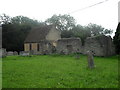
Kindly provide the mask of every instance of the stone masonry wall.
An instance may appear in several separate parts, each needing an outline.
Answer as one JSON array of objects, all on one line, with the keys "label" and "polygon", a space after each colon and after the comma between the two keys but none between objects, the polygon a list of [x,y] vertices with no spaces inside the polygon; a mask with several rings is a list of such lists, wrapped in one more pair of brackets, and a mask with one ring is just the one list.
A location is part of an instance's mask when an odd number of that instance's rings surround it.
[{"label": "stone masonry wall", "polygon": [[63,39],[59,39],[57,43],[57,47],[56,48],[58,53],[62,53],[69,54],[70,53],[81,52],[81,45],[82,47],[81,39],[79,38],[61,38]]},{"label": "stone masonry wall", "polygon": [[93,51],[94,55],[97,56],[110,56],[115,54],[115,51],[114,46],[112,40],[113,39],[109,36],[102,35],[100,36],[89,37],[85,40],[85,44],[86,45],[82,46],[81,39],[79,38],[64,38],[60,39],[57,41],[57,45],[56,50],[57,48],[57,53],[62,53],[67,54],[74,53],[78,52],[83,54],[87,54],[87,51]]},{"label": "stone masonry wall", "polygon": [[90,37],[86,39],[85,43],[84,50],[83,54],[86,54],[88,50],[93,51],[96,57],[97,56],[109,56],[114,54],[114,52],[115,54],[114,49],[111,37],[109,36],[101,35],[103,36]]}]

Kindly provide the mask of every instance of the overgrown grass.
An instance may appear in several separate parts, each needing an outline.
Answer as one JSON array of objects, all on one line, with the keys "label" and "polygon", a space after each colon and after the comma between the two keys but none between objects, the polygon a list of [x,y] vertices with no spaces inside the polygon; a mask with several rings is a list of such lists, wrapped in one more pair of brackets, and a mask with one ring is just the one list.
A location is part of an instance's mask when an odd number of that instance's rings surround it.
[{"label": "overgrown grass", "polygon": [[27,57],[15,56],[11,56],[4,58],[3,59],[3,88],[117,88],[118,86],[118,60],[116,56],[110,57],[95,57],[94,59],[96,67],[96,68],[91,70],[91,69],[86,68],[87,66],[87,57],[83,55],[81,55],[79,60],[77,59],[75,59],[74,55],[45,55],[41,56],[35,56]]}]

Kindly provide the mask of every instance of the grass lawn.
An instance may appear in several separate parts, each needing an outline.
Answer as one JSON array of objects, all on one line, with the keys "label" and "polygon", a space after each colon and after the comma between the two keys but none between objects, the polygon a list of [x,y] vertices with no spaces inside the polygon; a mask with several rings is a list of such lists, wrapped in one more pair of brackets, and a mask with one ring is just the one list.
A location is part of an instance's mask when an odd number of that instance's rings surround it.
[{"label": "grass lawn", "polygon": [[3,58],[2,62],[3,68],[2,66],[3,73],[2,80],[3,78],[2,84],[3,88],[118,88],[118,61],[117,56],[107,57],[94,57],[96,68],[91,70],[91,69],[86,68],[87,66],[87,57],[83,55],[81,55],[79,60],[76,60],[73,55],[63,55],[59,56],[55,55],[49,56],[51,55],[44,55],[42,56],[23,57],[21,56],[9,56],[5,58]]}]

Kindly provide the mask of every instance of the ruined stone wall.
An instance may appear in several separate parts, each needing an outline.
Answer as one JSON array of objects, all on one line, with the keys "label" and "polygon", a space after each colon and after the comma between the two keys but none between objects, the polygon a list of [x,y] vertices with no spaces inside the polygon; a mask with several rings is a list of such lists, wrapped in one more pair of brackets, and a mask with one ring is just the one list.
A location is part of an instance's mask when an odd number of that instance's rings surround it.
[{"label": "ruined stone wall", "polygon": [[109,56],[114,54],[114,52],[115,54],[114,49],[111,37],[109,36],[102,35],[102,36],[88,37],[85,41],[84,51],[83,54],[84,54],[88,53],[86,52],[89,51],[89,50],[94,52],[95,54],[95,56]]},{"label": "ruined stone wall", "polygon": [[[56,50],[56,53],[63,54],[69,54],[78,52],[83,54],[87,54],[87,51],[93,51],[94,55],[97,56],[110,56],[115,54],[115,51],[113,43],[111,38],[112,37],[103,35],[101,36],[88,37],[85,41],[85,45],[83,46],[82,47],[82,43],[80,38],[64,38],[60,39],[53,44],[53,42],[45,40],[41,41],[38,43],[31,43],[32,49],[33,51],[34,49],[34,53],[32,54],[50,54],[55,52]],[[29,43],[27,44],[28,43],[23,44],[25,45],[25,51],[30,51],[30,47]]]},{"label": "ruined stone wall", "polygon": [[53,47],[51,43],[48,41],[41,41],[39,44],[39,52],[42,54],[51,54],[52,52],[52,47]]},{"label": "ruined stone wall", "polygon": [[81,39],[79,38],[63,38],[58,40],[56,50],[57,48],[57,53],[62,53],[69,54],[70,53],[81,52],[81,45],[82,47]]},{"label": "ruined stone wall", "polygon": [[60,39],[57,41],[57,45],[56,50],[57,48],[57,53],[61,53],[68,54],[78,52],[83,54],[87,54],[87,51],[93,51],[94,55],[97,56],[107,56],[114,55],[115,53],[114,44],[113,46],[112,38],[109,36],[102,35],[100,36],[89,37],[85,40],[85,44],[86,45],[82,46],[81,39],[79,38],[64,38]]}]

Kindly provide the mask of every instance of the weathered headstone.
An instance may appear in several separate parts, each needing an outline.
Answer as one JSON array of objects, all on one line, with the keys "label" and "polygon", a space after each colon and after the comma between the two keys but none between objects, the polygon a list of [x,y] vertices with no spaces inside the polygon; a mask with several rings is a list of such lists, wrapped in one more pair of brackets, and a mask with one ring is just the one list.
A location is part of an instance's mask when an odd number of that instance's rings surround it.
[{"label": "weathered headstone", "polygon": [[16,51],[13,52],[14,55],[18,55],[18,52]]},{"label": "weathered headstone", "polygon": [[6,56],[6,49],[2,48],[0,50],[0,56],[1,58]]},{"label": "weathered headstone", "polygon": [[6,49],[4,48],[1,49],[2,53],[2,57],[6,57],[7,55]]},{"label": "weathered headstone", "polygon": [[6,55],[10,56],[14,55],[12,51],[10,51],[6,53],[8,54]]},{"label": "weathered headstone", "polygon": [[88,67],[89,68],[91,69],[94,68],[94,64],[93,53],[91,51],[87,51],[87,55]]},{"label": "weathered headstone", "polygon": [[20,54],[22,56],[29,56],[31,54],[29,52],[25,51],[21,51]]}]

